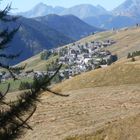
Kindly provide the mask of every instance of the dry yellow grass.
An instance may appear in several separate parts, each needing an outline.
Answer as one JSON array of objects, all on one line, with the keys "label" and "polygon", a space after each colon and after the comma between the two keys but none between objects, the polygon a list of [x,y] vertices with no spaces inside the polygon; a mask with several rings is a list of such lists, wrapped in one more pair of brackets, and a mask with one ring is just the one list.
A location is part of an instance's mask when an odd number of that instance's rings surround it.
[{"label": "dry yellow grass", "polygon": [[29,122],[29,124],[35,129],[32,131],[26,131],[28,132],[19,139],[22,140],[40,140],[38,139],[45,140],[97,140],[139,140],[140,134],[140,95],[140,57],[137,57],[135,62],[131,62],[131,59],[127,59],[120,60],[114,64],[106,68],[99,69],[90,72],[84,73],[69,80],[67,80],[53,87],[53,90],[60,91],[64,94],[69,94],[70,96],[65,98],[59,96],[53,95],[47,92],[43,93],[41,99],[41,103],[38,104],[37,110]]},{"label": "dry yellow grass", "polygon": [[76,76],[59,84],[55,85],[53,89],[59,92],[67,91],[71,90],[75,90],[83,88],[90,88],[106,86],[114,86],[128,84],[139,84],[140,82],[140,62],[139,57],[137,57],[135,62],[131,62],[131,59],[126,60],[126,59],[119,61],[116,63],[108,67],[99,69],[84,73],[78,76]]},{"label": "dry yellow grass", "polygon": [[97,35],[92,35],[83,39],[77,42],[85,43],[86,42],[90,42],[96,40],[101,40],[112,39],[116,41],[117,42],[113,45],[109,47],[106,48],[112,52],[112,53],[117,54],[119,58],[122,58],[127,56],[128,54],[128,52],[132,52],[138,50],[140,50],[140,39],[139,41],[140,33],[140,28],[138,27],[133,27],[126,29],[122,29],[115,31],[108,31],[95,34]]},{"label": "dry yellow grass", "polygon": [[35,70],[40,71],[38,70],[45,71],[46,71],[47,67],[45,67],[49,64],[52,64],[50,63],[54,61],[59,57],[57,56],[51,57],[47,60],[41,60],[40,55],[42,54],[38,54],[38,55],[32,57],[20,63],[19,65],[22,65],[27,64],[26,69],[25,67],[26,72],[28,70]]},{"label": "dry yellow grass", "polygon": [[115,63],[110,66],[106,68],[99,69],[84,73],[78,76],[72,78],[54,86],[52,89],[56,91],[61,92],[64,94],[69,94],[70,96],[66,98],[62,98],[58,96],[50,94],[45,92],[41,98],[41,103],[39,104],[36,112],[33,116],[29,123],[35,129],[32,131],[28,131],[25,135],[20,138],[20,140],[40,140],[38,139],[45,140],[87,140],[139,140],[140,138],[140,82],[140,57],[137,57],[135,62],[131,62],[131,59],[125,59],[126,53],[130,51],[136,50],[140,48],[139,45],[140,28],[134,28],[127,30],[121,30],[118,32],[105,32],[80,40],[84,42],[101,39],[113,38],[118,42],[113,46],[108,48],[114,53],[118,53],[121,59]]},{"label": "dry yellow grass", "polygon": [[[35,129],[32,131],[28,130],[26,134],[19,140],[62,140],[68,138],[74,137],[74,140],[105,140],[104,136],[108,136],[110,138],[107,140],[140,140],[138,139],[128,139],[129,135],[129,130],[131,130],[131,135],[134,136],[136,135],[138,137],[140,133],[139,124],[140,126],[140,115],[136,115],[140,113],[140,86],[134,85],[126,86],[99,87],[97,88],[89,88],[67,92],[63,93],[71,95],[68,97],[61,97],[54,95],[46,93],[41,97],[41,103],[38,104],[37,110],[29,122],[29,124]],[[130,118],[132,116],[136,116],[137,119],[132,119],[132,121],[126,118]],[[121,134],[122,139],[118,139]],[[96,137],[99,139],[90,139]],[[113,123],[116,122],[116,124]],[[131,129],[128,128],[131,127]]]},{"label": "dry yellow grass", "polygon": [[140,114],[138,114],[136,115],[130,116],[123,119],[116,120],[112,122],[109,122],[106,124],[101,128],[95,132],[94,132],[91,134],[84,135],[78,136],[68,137],[64,140],[139,140],[140,136],[140,129],[139,131],[140,125]]}]

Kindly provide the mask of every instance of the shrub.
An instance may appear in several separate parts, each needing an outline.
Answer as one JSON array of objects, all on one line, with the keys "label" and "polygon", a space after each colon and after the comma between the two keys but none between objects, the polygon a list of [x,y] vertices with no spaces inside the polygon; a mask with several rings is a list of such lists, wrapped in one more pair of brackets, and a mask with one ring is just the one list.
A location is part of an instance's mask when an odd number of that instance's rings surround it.
[{"label": "shrub", "polygon": [[23,90],[30,89],[31,88],[31,84],[27,82],[21,82],[19,88],[19,90]]},{"label": "shrub", "polygon": [[136,61],[134,57],[132,57],[131,61],[134,62]]}]

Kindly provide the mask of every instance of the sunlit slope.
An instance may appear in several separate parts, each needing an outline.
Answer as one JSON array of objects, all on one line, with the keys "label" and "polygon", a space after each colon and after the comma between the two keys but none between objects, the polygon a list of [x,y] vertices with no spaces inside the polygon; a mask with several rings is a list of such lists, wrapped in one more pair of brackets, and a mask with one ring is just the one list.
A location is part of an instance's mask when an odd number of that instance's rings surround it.
[{"label": "sunlit slope", "polygon": [[113,86],[129,84],[139,84],[140,82],[140,62],[139,58],[135,58],[138,60],[134,62],[131,62],[131,59],[120,61],[108,67],[99,69],[84,73],[78,76],[76,76],[59,84],[58,84],[53,88],[57,91],[64,91],[75,90],[83,88],[89,88],[107,86]]},{"label": "sunlit slope", "polygon": [[132,51],[140,50],[140,38],[139,40],[140,34],[140,27],[133,27],[131,28],[126,28],[118,30],[112,31],[111,30],[109,31],[98,33],[94,35],[90,36],[79,41],[80,42],[90,42],[96,40],[101,40],[112,39],[117,42],[113,45],[109,47],[106,48],[109,49],[112,53],[117,54],[119,58],[125,57],[127,56],[129,52],[134,52]]},{"label": "sunlit slope", "polygon": [[121,119],[117,120],[117,119],[112,122],[110,122],[106,123],[103,127],[94,132],[90,134],[86,134],[85,136],[85,134],[78,136],[70,136],[65,139],[66,140],[86,140],[84,139],[89,140],[139,140],[140,134],[140,129],[139,131],[140,123],[140,114],[135,114],[137,115],[134,115],[130,117],[131,116],[124,118],[126,119]]},{"label": "sunlit slope", "polygon": [[50,64],[58,58],[58,56],[52,57],[51,57],[47,60],[41,60],[41,53],[37,54],[39,55],[35,55],[35,56],[30,58],[25,61],[22,62],[18,65],[25,65],[26,63],[25,71],[32,70],[34,70],[37,71],[35,70],[40,71],[46,71],[47,69],[46,65],[47,66],[49,64]]},{"label": "sunlit slope", "polygon": [[[118,31],[109,31],[98,33],[94,35],[89,36],[78,41],[80,43],[90,42],[93,41],[98,40],[100,41],[110,39],[112,39],[117,42],[113,45],[106,48],[106,49],[110,50],[113,54],[117,54],[119,58],[126,58],[129,52],[139,51],[140,49],[140,38],[139,40],[140,34],[140,28],[133,27],[133,28],[117,30]],[[38,70],[46,70],[46,64],[48,64],[53,60],[55,60],[55,57],[50,58],[50,59],[45,61],[40,59],[40,54],[39,54],[35,56],[30,58],[23,62],[21,63],[23,64],[27,63],[28,65],[26,69],[29,70],[33,69]],[[69,45],[71,45],[70,43]],[[64,45],[63,47],[65,47]]]}]

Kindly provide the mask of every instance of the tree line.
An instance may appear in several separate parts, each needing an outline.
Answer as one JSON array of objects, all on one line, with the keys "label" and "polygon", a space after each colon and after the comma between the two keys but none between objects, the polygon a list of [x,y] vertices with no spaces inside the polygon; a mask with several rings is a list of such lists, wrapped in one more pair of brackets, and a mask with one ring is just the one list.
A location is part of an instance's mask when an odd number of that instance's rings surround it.
[{"label": "tree line", "polygon": [[135,51],[131,53],[128,53],[127,57],[128,59],[131,58],[138,56],[140,56],[140,51]]}]

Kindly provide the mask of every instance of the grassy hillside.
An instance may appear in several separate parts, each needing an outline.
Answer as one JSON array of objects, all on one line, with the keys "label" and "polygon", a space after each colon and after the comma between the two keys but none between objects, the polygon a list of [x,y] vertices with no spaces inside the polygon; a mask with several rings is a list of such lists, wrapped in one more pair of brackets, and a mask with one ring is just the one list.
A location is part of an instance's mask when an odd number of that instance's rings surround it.
[{"label": "grassy hillside", "polygon": [[41,54],[40,52],[39,54],[32,57],[31,58],[24,61],[19,64],[20,65],[22,65],[27,64],[27,65],[25,69],[26,71],[31,70],[39,71],[43,71],[47,70],[47,65],[49,65],[50,64],[58,58],[58,56],[52,56],[47,60],[41,60],[41,56],[40,58]]},{"label": "grassy hillside", "polygon": [[[106,69],[99,69],[95,71],[89,72],[82,75],[66,81],[56,86],[61,91],[65,94],[69,94],[69,97],[62,97],[54,95],[50,93],[46,92],[41,96],[41,102],[42,103],[38,104],[37,110],[33,117],[29,122],[30,125],[34,127],[33,131],[29,131],[23,136],[22,136],[21,140],[30,140],[35,139],[37,140],[41,138],[43,140],[49,139],[58,140],[139,140],[140,132],[139,125],[140,127],[140,93],[140,81],[139,77],[140,69],[140,62],[139,60],[134,63],[131,63],[126,61],[120,62],[111,66]],[[94,78],[97,78],[95,84],[99,86],[100,82],[102,86],[99,87],[94,87],[94,83],[90,83],[92,79],[94,82]],[[106,78],[108,79],[107,84],[109,86],[104,86]],[[117,72],[117,77],[115,77],[113,71]],[[110,73],[109,77],[105,75],[108,71]],[[123,82],[119,83],[123,78],[123,76],[125,80]],[[133,73],[126,73],[131,71],[131,69]],[[135,69],[132,70],[131,67]],[[118,70],[113,70],[116,68]],[[128,67],[128,71],[126,70]]]},{"label": "grassy hillside", "polygon": [[[34,127],[33,131],[26,131],[28,132],[19,139],[24,140],[40,139],[44,140],[48,139],[59,140],[139,140],[140,132],[139,126],[140,126],[140,89],[140,57],[135,57],[136,61],[132,63],[131,59],[121,59],[115,63],[108,67],[84,73],[78,76],[72,78],[61,83],[56,85],[52,88],[54,91],[61,92],[64,94],[69,94],[69,97],[62,97],[58,96],[45,92],[41,97],[41,102],[42,103],[38,104],[37,110],[33,117],[29,122],[30,125]],[[38,57],[36,56],[27,61],[31,65],[35,68],[44,65],[44,61],[40,61],[39,60],[39,54]],[[37,64],[31,62],[39,61]]]},{"label": "grassy hillside", "polygon": [[97,35],[92,35],[77,42],[90,42],[96,40],[101,40],[112,39],[116,41],[117,42],[113,45],[109,47],[106,48],[112,52],[112,53],[117,54],[119,58],[122,58],[127,56],[128,52],[132,52],[138,50],[140,50],[140,42],[139,38],[140,34],[140,28],[138,27],[133,27],[129,28],[126,28],[114,31],[108,31],[95,34]]},{"label": "grassy hillside", "polygon": [[[62,97],[58,96],[45,92],[41,97],[41,103],[38,105],[37,110],[33,117],[29,122],[30,125],[34,127],[33,131],[27,131],[27,133],[21,137],[21,140],[25,140],[40,139],[44,140],[48,139],[59,140],[139,140],[140,134],[140,93],[140,57],[135,57],[136,61],[132,62],[132,59],[125,59],[127,52],[136,50],[140,50],[139,49],[140,40],[139,42],[140,28],[134,28],[127,30],[121,30],[118,32],[111,32],[111,31],[99,33],[93,36],[90,36],[79,41],[81,42],[85,42],[102,39],[106,39],[111,38],[118,42],[109,48],[113,53],[117,53],[121,59],[116,62],[108,67],[95,70],[81,74],[63,82],[53,86],[52,90],[59,92],[63,94],[69,94],[69,97]],[[40,55],[38,55],[24,62],[28,63],[27,69],[43,69],[45,65],[55,59],[54,57],[49,59],[48,61],[44,61],[40,60]],[[126,50],[126,54],[124,53]]]},{"label": "grassy hillside", "polygon": [[27,82],[32,83],[33,81],[33,79],[31,78],[25,77],[21,79],[19,79],[15,81],[12,79],[7,80],[6,82],[2,82],[0,85],[0,91],[5,91],[7,88],[9,82],[10,85],[9,92],[14,92],[18,91],[19,93],[19,90],[21,82]]},{"label": "grassy hillside", "polygon": [[59,84],[54,87],[55,90],[61,92],[65,91],[76,90],[84,88],[90,88],[106,86],[113,86],[131,84],[139,84],[140,82],[140,61],[138,56],[136,59],[137,61],[135,62],[131,62],[131,59],[120,61],[115,64],[113,64],[110,66],[105,68],[99,69],[84,73],[78,76],[74,77]]},{"label": "grassy hillside", "polygon": [[108,123],[103,127],[99,129],[95,132],[91,134],[84,135],[78,136],[68,137],[64,140],[107,140],[105,139],[110,140],[139,140],[140,134],[139,128],[140,124],[140,114],[135,115],[128,117],[124,119],[115,120],[114,122],[110,123]]},{"label": "grassy hillside", "polygon": [[[119,59],[126,58],[129,52],[138,51],[140,50],[140,42],[139,38],[140,34],[140,28],[133,27],[133,28],[126,29],[122,29],[117,31],[107,31],[99,33],[98,33],[94,35],[89,36],[78,41],[75,43],[81,43],[90,42],[96,40],[103,40],[112,39],[117,42],[111,46],[107,47],[106,49],[111,51],[113,54],[117,54],[119,58]],[[48,63],[50,63],[50,60],[54,58],[49,59],[49,61],[43,61],[40,59],[40,55],[37,55],[25,61],[24,62],[28,64],[27,69],[44,70],[46,70],[45,64]],[[73,45],[71,44],[70,44],[66,46]],[[63,47],[65,47],[64,45]]]}]

